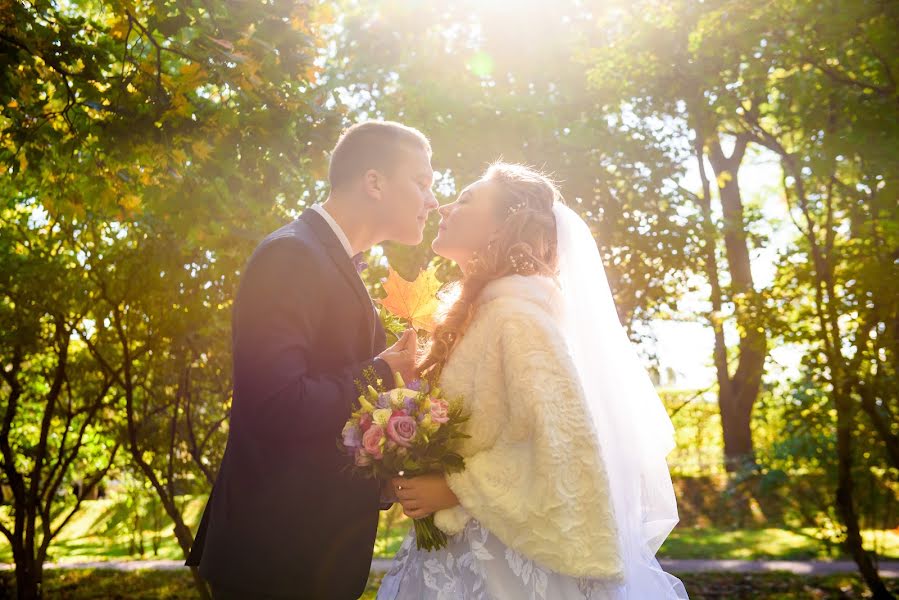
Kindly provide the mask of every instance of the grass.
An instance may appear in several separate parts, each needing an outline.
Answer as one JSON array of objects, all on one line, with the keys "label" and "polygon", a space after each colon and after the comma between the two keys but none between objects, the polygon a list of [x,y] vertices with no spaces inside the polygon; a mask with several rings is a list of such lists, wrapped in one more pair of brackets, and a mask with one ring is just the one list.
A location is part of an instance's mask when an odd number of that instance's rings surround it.
[{"label": "grass", "polygon": [[[184,556],[173,534],[173,527],[164,512],[159,507],[158,518],[153,520],[152,515],[143,515],[138,532],[134,530],[132,517],[126,504],[120,499],[101,499],[83,502],[81,511],[73,517],[50,547],[48,561],[66,563],[85,561],[120,560],[132,560],[141,558],[180,559]],[[183,496],[182,500],[186,522],[194,531],[199,520],[207,498]],[[12,563],[12,551],[5,538],[0,538],[0,562]],[[142,540],[144,551],[142,555],[135,549],[138,538]],[[154,543],[158,546],[154,552]]]},{"label": "grass", "polygon": [[[73,569],[56,569],[44,571],[43,590],[45,599],[85,600],[89,599],[96,600],[156,600],[195,599],[200,595],[195,591],[190,573],[186,571],[151,571],[147,570],[126,572],[98,569],[89,570]],[[14,575],[10,572],[2,572],[0,576],[0,598],[15,598]]]},{"label": "grass", "polygon": [[[51,547],[49,561],[67,563],[83,561],[128,560],[143,558],[182,559],[183,555],[173,536],[171,525],[153,527],[152,518],[143,518],[140,532],[133,533],[129,513],[124,503],[109,499],[84,502],[84,510],[74,518]],[[660,550],[659,557],[690,559],[714,558],[723,559],[783,559],[792,560],[838,558],[838,551],[816,538],[814,529],[761,528],[729,530],[711,527],[677,527]],[[396,553],[410,526],[409,521],[395,506],[391,511],[383,512],[375,547],[375,557],[390,558]],[[884,560],[899,560],[899,530],[864,532],[867,547],[875,549]],[[194,529],[205,503],[205,497],[183,497],[187,523]],[[12,562],[11,550],[5,539],[0,536],[0,562]],[[132,543],[138,536],[143,538],[144,554],[140,555]],[[157,521],[163,525],[168,521],[163,514]],[[158,547],[154,553],[154,538]]]},{"label": "grass", "polygon": [[[790,560],[831,559],[840,557],[839,549],[832,547],[815,537],[816,530],[809,528],[800,529],[766,528],[727,530],[716,528],[696,528],[678,527],[673,531],[659,551],[659,557],[677,559],[723,559],[754,560],[767,559]],[[391,526],[387,519],[382,519],[374,554],[381,558],[390,558],[396,553],[410,526],[408,520],[400,514]],[[899,530],[863,531],[867,548],[876,548],[878,555],[884,560],[899,560]]]},{"label": "grass", "polygon": [[[749,560],[766,559],[795,560],[849,558],[841,555],[839,549],[831,546],[816,537],[816,530],[812,528],[791,529],[781,528],[769,528],[726,530],[710,528],[675,528],[660,550],[659,556],[665,558],[692,559],[705,559],[709,558]],[[866,548],[875,549],[882,560],[899,560],[899,530],[865,530],[863,534]]]},{"label": "grass", "polygon": [[[162,571],[142,570],[125,572],[105,569],[55,569],[45,571],[43,586],[45,600],[188,600],[199,599],[200,595],[196,592],[190,572],[185,571]],[[0,599],[15,598],[15,582],[13,572],[0,572]],[[359,600],[374,600],[381,579],[380,575],[372,575],[369,580],[365,591]]]},{"label": "grass", "polygon": [[[140,532],[132,532],[129,512],[124,503],[105,499],[88,502],[51,548],[51,560],[58,562],[138,559],[132,548],[135,537],[142,536],[145,549],[144,558],[181,559],[182,555],[169,526],[152,527],[152,518],[142,519]],[[814,537],[814,530],[773,528],[726,530],[718,528],[679,527],[674,531],[660,551],[663,558],[790,559],[833,558],[831,549]],[[856,574],[820,577],[808,577],[782,573],[748,574],[719,573],[679,574],[693,600],[715,599],[720,600],[766,599],[777,600],[867,598],[864,586]],[[79,600],[184,599],[197,598],[190,575],[184,571],[143,571],[123,572],[101,569],[45,570],[44,596],[49,599]],[[391,558],[409,529],[409,522],[396,507],[382,515],[375,551],[376,557]],[[864,533],[885,559],[899,559],[899,530]],[[203,497],[183,498],[187,522],[194,528],[206,501]],[[12,571],[0,572],[0,599],[14,596]],[[361,600],[374,600],[380,580],[380,575],[372,575]],[[11,562],[10,549],[3,539],[0,545],[0,562]],[[899,579],[888,582],[893,592],[899,594]],[[152,544],[154,538],[159,546],[153,555]],[[157,522],[166,523],[164,515]]]},{"label": "grass", "polygon": [[[716,573],[680,574],[692,600],[838,600],[869,598],[864,586],[856,575],[843,575],[820,577],[808,577],[782,573],[750,574]],[[45,573],[44,590],[46,600],[154,600],[195,599],[199,597],[193,588],[189,573],[181,571],[146,571],[120,572],[108,570],[50,570]],[[0,598],[14,597],[13,576],[12,572],[0,572]],[[360,600],[374,600],[380,580],[379,576],[373,576]],[[899,594],[899,580],[888,580],[887,585],[894,594]]]}]

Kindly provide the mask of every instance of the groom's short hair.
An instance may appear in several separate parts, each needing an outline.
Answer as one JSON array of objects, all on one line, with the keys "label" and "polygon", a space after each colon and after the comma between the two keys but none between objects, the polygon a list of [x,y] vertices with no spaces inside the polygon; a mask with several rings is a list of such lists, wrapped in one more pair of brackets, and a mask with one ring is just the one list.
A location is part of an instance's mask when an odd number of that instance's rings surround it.
[{"label": "groom's short hair", "polygon": [[331,153],[328,178],[331,188],[334,189],[362,175],[371,168],[390,171],[399,163],[404,154],[403,150],[414,149],[424,149],[429,157],[431,153],[430,143],[426,136],[416,129],[394,121],[366,121],[351,126],[342,133]]}]

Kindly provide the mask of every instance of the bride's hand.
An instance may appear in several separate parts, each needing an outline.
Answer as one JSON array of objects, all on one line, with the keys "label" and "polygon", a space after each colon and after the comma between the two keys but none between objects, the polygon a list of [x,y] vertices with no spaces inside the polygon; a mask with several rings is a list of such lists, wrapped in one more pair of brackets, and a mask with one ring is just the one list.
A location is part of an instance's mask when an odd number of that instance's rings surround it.
[{"label": "bride's hand", "polygon": [[443,474],[430,474],[412,478],[396,477],[391,480],[398,499],[404,509],[404,514],[409,517],[415,519],[423,518],[441,510],[453,507],[459,504],[458,499],[449,487]]}]

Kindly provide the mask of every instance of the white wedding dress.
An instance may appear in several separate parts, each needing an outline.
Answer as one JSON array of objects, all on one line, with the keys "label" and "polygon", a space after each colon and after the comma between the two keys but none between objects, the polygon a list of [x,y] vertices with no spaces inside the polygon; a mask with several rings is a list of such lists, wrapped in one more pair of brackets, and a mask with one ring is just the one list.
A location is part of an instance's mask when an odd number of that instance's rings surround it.
[{"label": "white wedding dress", "polygon": [[440,384],[446,395],[462,398],[471,416],[459,450],[466,461],[465,471],[446,476],[461,505],[435,513],[435,524],[449,535],[448,547],[432,552],[417,550],[413,531],[406,537],[379,589],[378,600],[587,600],[682,600],[688,598],[681,582],[661,569],[654,555],[677,521],[676,504],[665,458],[673,443],[671,423],[619,322],[594,240],[585,223],[571,210],[557,202],[555,209],[561,270],[558,278],[510,276],[489,283],[482,293],[472,322],[445,366]]},{"label": "white wedding dress", "polygon": [[462,533],[451,537],[448,547],[435,552],[417,551],[413,531],[406,537],[379,589],[377,599],[492,600],[518,599],[523,600],[612,600],[625,598],[619,586],[602,580],[562,575],[546,568],[505,545],[476,520],[469,520]]}]

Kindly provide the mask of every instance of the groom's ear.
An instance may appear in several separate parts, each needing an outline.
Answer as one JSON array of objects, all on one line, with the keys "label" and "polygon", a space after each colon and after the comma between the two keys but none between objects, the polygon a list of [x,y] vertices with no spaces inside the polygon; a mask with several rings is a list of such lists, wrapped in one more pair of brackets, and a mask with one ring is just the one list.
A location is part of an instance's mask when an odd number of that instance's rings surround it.
[{"label": "groom's ear", "polygon": [[370,196],[379,200],[381,199],[382,193],[382,186],[383,180],[381,175],[376,169],[368,169],[363,176],[363,186],[366,193]]}]

